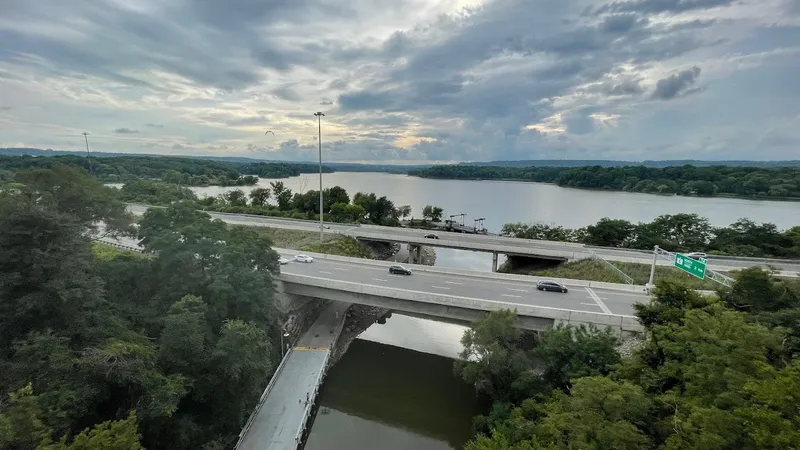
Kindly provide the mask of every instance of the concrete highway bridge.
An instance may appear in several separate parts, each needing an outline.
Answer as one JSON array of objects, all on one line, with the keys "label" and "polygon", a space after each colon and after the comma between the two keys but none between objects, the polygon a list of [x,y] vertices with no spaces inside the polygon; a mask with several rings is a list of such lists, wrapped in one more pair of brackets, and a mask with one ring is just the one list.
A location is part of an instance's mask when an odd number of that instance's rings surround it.
[{"label": "concrete highway bridge", "polygon": [[[360,240],[393,243],[406,243],[412,246],[424,245],[434,247],[485,252],[493,254],[493,272],[497,267],[497,258],[499,254],[565,261],[592,258],[598,258],[606,261],[629,262],[651,264],[653,260],[653,251],[648,251],[589,246],[577,243],[524,239],[491,235],[482,235],[446,232],[437,232],[439,239],[425,238],[431,231],[427,230],[359,224],[326,223],[327,228],[323,232],[350,236]],[[779,259],[727,257],[710,255],[707,261],[709,269],[725,272],[755,266],[776,268],[781,276],[794,277],[800,276],[800,261]],[[207,212],[212,218],[219,219],[227,223],[248,226],[259,226],[310,231],[319,231],[319,222],[303,220],[285,219],[254,215]],[[137,204],[127,204],[128,210],[139,216],[152,206]],[[670,266],[674,265],[670,259],[657,259],[657,265]]]}]

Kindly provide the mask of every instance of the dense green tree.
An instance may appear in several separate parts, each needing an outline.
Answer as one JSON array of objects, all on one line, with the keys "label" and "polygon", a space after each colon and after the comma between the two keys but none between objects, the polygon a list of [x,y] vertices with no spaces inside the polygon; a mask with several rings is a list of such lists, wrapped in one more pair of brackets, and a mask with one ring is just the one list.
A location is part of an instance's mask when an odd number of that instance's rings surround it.
[{"label": "dense green tree", "polygon": [[264,188],[257,188],[250,191],[249,195],[252,205],[257,206],[266,206],[269,199],[271,193],[270,189]]},{"label": "dense green tree", "polygon": [[242,190],[238,189],[233,190],[229,191],[224,194],[224,198],[230,205],[235,206],[247,206],[247,196]]},{"label": "dense green tree", "polygon": [[592,245],[616,247],[622,247],[627,245],[632,239],[634,235],[634,225],[627,221],[618,219],[603,218],[594,225],[586,226],[586,233],[585,242]]},{"label": "dense green tree", "polygon": [[443,208],[437,206],[431,205],[426,205],[423,209],[422,214],[423,218],[432,222],[441,222],[444,211]]},{"label": "dense green tree", "polygon": [[400,219],[405,219],[409,217],[411,215],[412,211],[412,207],[409,205],[404,205],[397,208],[397,214]]},{"label": "dense green tree", "polygon": [[346,190],[337,185],[333,187],[324,189],[323,194],[323,199],[325,208],[325,212],[329,212],[333,205],[339,203],[350,204],[350,198]]},{"label": "dense green tree", "polygon": [[353,204],[360,206],[366,211],[369,221],[375,224],[384,225],[396,225],[398,220],[397,213],[393,203],[384,196],[379,198],[373,193],[367,193],[359,192],[353,198]]},{"label": "dense green tree", "polygon": [[331,208],[330,215],[333,216],[334,220],[342,222],[349,222],[356,223],[365,219],[366,211],[360,205],[340,203],[335,203]]},{"label": "dense green tree", "polygon": [[188,188],[162,182],[149,180],[133,180],[124,184],[120,190],[120,198],[124,201],[135,203],[141,203],[153,205],[168,205],[177,202],[188,200],[193,201],[197,200],[196,195]]},{"label": "dense green tree", "polygon": [[620,357],[615,348],[619,339],[609,330],[600,331],[594,327],[588,328],[584,326],[574,327],[560,325],[545,333],[536,347],[533,351],[533,356],[542,371],[542,378],[551,387],[562,389],[567,388],[572,380],[577,378],[608,374],[612,366],[620,362]]}]

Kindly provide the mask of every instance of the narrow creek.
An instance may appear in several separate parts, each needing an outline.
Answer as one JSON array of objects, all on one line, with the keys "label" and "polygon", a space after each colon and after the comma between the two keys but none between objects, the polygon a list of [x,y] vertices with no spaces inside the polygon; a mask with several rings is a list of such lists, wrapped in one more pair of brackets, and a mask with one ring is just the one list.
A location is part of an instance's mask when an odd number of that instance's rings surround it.
[{"label": "narrow creek", "polygon": [[318,411],[310,430],[304,450],[346,449],[353,450],[408,450],[440,450],[461,449],[471,436],[472,417],[482,411],[474,390],[453,374],[453,360],[461,349],[460,339],[466,327],[458,325],[394,313],[383,325],[376,323],[359,336],[339,362],[329,372],[321,391]]}]

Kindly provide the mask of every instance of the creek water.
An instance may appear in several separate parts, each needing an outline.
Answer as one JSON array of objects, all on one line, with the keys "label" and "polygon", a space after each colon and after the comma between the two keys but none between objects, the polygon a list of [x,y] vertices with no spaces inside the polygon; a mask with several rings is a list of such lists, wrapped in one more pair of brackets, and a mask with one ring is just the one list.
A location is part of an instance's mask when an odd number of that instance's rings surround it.
[{"label": "creek water", "polygon": [[306,443],[305,450],[347,449],[352,450],[445,450],[462,448],[471,436],[472,417],[482,411],[474,390],[453,374],[453,360],[461,349],[459,340],[466,328],[462,326],[431,320],[394,314],[383,325],[375,323],[355,340],[343,357],[329,372],[320,392],[319,407]]}]

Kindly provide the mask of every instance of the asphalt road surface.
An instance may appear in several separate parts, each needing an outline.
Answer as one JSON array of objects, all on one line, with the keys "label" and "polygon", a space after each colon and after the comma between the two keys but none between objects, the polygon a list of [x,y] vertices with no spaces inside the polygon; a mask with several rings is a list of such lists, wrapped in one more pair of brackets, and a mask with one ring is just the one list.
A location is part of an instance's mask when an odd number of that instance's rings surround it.
[{"label": "asphalt road surface", "polygon": [[[281,267],[282,273],[312,276],[371,285],[494,301],[505,303],[510,309],[516,305],[530,305],[597,313],[634,316],[633,304],[637,302],[646,302],[650,299],[643,293],[628,292],[566,285],[569,289],[569,293],[543,292],[536,289],[536,278],[529,282],[521,282],[427,272],[416,272],[411,275],[394,275],[388,273],[388,268],[364,264],[321,259],[316,259],[311,263],[302,263],[292,260],[294,254],[283,253],[291,261]],[[413,266],[405,266],[411,268],[413,273]]]}]

